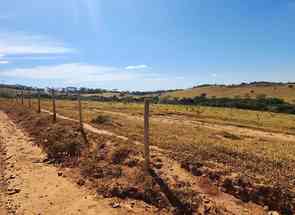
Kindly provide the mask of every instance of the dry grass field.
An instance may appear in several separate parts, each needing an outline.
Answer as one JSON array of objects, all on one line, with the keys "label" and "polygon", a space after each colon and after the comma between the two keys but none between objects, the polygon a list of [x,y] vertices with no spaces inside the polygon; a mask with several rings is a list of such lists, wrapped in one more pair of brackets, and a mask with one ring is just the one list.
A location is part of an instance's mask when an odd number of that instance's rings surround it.
[{"label": "dry grass field", "polygon": [[[295,116],[291,115],[233,109],[202,107],[189,107],[177,105],[151,105],[151,144],[174,151],[176,148],[179,154],[199,154],[197,157],[205,156],[207,161],[216,161],[224,163],[228,167],[234,167],[242,168],[250,174],[255,175],[256,170],[260,172],[269,171],[266,175],[269,180],[273,181],[273,175],[267,175],[275,173],[272,168],[279,164],[286,170],[286,164],[294,164],[295,158],[295,147],[294,142],[295,126],[294,128]],[[83,111],[85,123],[86,122],[124,136],[130,137],[136,140],[141,141],[143,137],[143,104],[137,104],[109,103],[97,102],[83,102]],[[62,115],[78,119],[77,106],[77,101],[57,101],[57,112]],[[94,119],[99,116],[107,116],[112,120],[108,123],[95,123]],[[51,111],[51,101],[47,100],[42,100],[42,108],[46,109]],[[262,168],[257,168],[258,163],[255,162],[261,159],[262,165],[267,165]],[[248,163],[243,160],[244,156],[249,157]],[[271,169],[264,168],[267,166]]]},{"label": "dry grass field", "polygon": [[164,96],[168,95],[174,97],[187,97],[185,98],[199,96],[204,93],[209,97],[226,97],[233,98],[237,96],[243,98],[247,97],[254,98],[259,95],[264,94],[270,97],[274,97],[284,99],[286,102],[295,103],[295,86],[291,85],[283,84],[285,85],[262,86],[257,86],[253,85],[247,86],[236,86],[232,87],[226,86],[216,86],[202,87],[198,87],[186,90],[178,91],[166,94]]},{"label": "dry grass field", "polygon": [[[233,109],[174,105],[151,105],[150,133],[151,145],[163,151],[166,155],[180,164],[182,168],[186,169],[194,175],[206,175],[215,184],[226,192],[246,201],[253,201],[260,204],[269,206],[287,215],[294,206],[295,160],[295,115]],[[129,138],[129,145],[133,141],[143,142],[143,104],[110,103],[83,101],[83,111],[84,121],[99,129],[105,130]],[[57,100],[56,105],[58,114],[78,120],[77,101]],[[42,109],[52,111],[52,104],[50,100],[41,100]],[[37,108],[37,101],[33,100],[33,108]],[[24,101],[27,108],[28,101]]]}]

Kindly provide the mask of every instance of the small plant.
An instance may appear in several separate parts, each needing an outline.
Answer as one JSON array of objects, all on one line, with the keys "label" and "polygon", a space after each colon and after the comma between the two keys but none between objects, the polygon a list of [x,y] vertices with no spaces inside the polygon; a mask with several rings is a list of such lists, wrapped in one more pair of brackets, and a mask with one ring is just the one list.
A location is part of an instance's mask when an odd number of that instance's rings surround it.
[{"label": "small plant", "polygon": [[128,149],[124,147],[122,147],[118,149],[112,154],[112,162],[115,164],[122,164],[128,157],[131,151]]},{"label": "small plant", "polygon": [[256,99],[266,99],[267,95],[263,94],[260,94],[256,96]]},{"label": "small plant", "polygon": [[243,96],[247,99],[251,98],[250,94],[248,93],[247,93]]},{"label": "small plant", "polygon": [[204,98],[208,97],[207,96],[207,93],[202,93],[200,96]]},{"label": "small plant", "polygon": [[91,120],[93,121],[90,122],[97,124],[112,124],[112,117],[107,115],[97,115],[99,116],[95,116],[97,117]]},{"label": "small plant", "polygon": [[234,134],[224,131],[223,133],[223,137],[233,140],[239,140],[242,139],[238,136]]},{"label": "small plant", "polygon": [[201,106],[196,106],[194,109],[194,110],[198,117],[199,116],[200,116],[204,111],[205,110],[200,107]]},{"label": "small plant", "polygon": [[57,142],[57,143],[48,144],[48,145],[45,149],[45,151],[49,159],[52,159],[58,162],[62,162],[63,161],[68,157],[72,157],[79,156],[81,149],[81,144],[79,143],[74,142],[66,143]]},{"label": "small plant", "polygon": [[258,124],[260,124],[262,116],[262,113],[256,113],[256,116]]}]

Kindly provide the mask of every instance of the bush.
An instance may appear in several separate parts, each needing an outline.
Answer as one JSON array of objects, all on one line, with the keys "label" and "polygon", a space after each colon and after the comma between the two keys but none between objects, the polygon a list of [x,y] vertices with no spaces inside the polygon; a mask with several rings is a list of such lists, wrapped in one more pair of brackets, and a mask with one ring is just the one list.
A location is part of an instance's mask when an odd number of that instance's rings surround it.
[{"label": "bush", "polygon": [[193,98],[181,98],[176,102],[171,100],[167,101],[161,101],[161,103],[168,104],[194,105],[207,106],[219,107],[236,108],[253,110],[264,111],[278,112],[282,113],[295,114],[295,105],[286,102],[282,99],[276,98],[268,98],[263,94],[259,94],[256,99],[248,98],[241,98],[237,97],[233,98],[212,98],[201,96],[197,96]]},{"label": "bush", "polygon": [[112,120],[111,116],[105,115],[99,115],[95,118],[91,120],[93,121],[90,122],[97,124],[112,124]]},{"label": "bush", "polygon": [[86,177],[103,178],[104,176],[103,172],[103,168],[97,165],[97,161],[95,157],[90,157],[88,158],[83,160],[80,165],[81,173],[82,176]]},{"label": "bush", "polygon": [[200,96],[204,98],[208,97],[207,96],[207,93],[202,93]]},{"label": "bush", "polygon": [[112,154],[112,162],[115,164],[122,164],[128,157],[131,151],[132,150],[130,150],[126,148],[122,147],[118,149]]},{"label": "bush", "polygon": [[48,145],[45,149],[45,151],[49,159],[52,159],[58,162],[62,162],[63,161],[68,157],[74,157],[79,155],[81,150],[81,144],[79,143],[73,142],[67,143],[55,142],[57,143],[48,144]]},{"label": "bush", "polygon": [[267,96],[264,94],[260,94],[256,96],[256,99],[266,99]]}]

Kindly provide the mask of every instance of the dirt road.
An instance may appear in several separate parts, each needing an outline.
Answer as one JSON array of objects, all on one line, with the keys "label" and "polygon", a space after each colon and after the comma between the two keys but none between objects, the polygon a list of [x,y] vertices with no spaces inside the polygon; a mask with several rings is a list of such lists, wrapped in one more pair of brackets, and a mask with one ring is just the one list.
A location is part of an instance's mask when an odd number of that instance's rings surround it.
[{"label": "dirt road", "polygon": [[[226,131],[239,136],[246,136],[254,138],[263,138],[276,140],[281,141],[286,141],[295,142],[295,135],[277,132],[262,130],[244,126],[244,127],[231,124],[221,123],[214,123],[196,119],[197,118],[191,119],[184,115],[179,116],[175,114],[175,115],[164,116],[156,115],[151,115],[151,121],[165,123],[170,124],[181,123],[185,125],[194,126],[198,126],[202,127],[216,131]],[[106,111],[104,110],[100,112],[111,114],[118,115],[137,120],[143,120],[143,117],[133,116],[129,114],[112,111]]]},{"label": "dirt road", "polygon": [[[28,137],[10,121],[6,114],[0,111],[0,138],[2,150],[1,158],[5,157],[6,170],[3,169],[3,162],[1,162],[1,169],[3,174],[1,178],[1,185],[7,181],[7,187],[1,186],[2,190],[0,195],[0,215],[7,213],[1,207],[6,206],[9,214],[19,214],[23,215],[36,214],[126,214],[131,212],[124,208],[112,208],[110,205],[110,200],[95,198],[95,195],[89,191],[78,186],[65,177],[58,175],[58,169],[54,166],[43,163],[44,155],[38,147],[35,147]],[[3,154],[3,146],[7,152]]]}]

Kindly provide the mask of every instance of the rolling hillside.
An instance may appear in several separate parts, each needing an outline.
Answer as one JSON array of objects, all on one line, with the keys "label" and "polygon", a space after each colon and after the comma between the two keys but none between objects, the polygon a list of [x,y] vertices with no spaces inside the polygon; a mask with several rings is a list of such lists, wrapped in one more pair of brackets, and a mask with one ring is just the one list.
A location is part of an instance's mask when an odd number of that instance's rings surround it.
[{"label": "rolling hillside", "polygon": [[274,97],[284,99],[286,102],[295,103],[295,84],[284,84],[262,85],[249,84],[247,85],[225,86],[211,86],[197,87],[185,90],[177,91],[165,94],[162,96],[170,96],[180,98],[186,98],[200,96],[205,93],[207,97],[227,97],[232,98],[237,97],[246,98],[244,97],[256,98],[256,96],[264,94],[268,97]]}]

